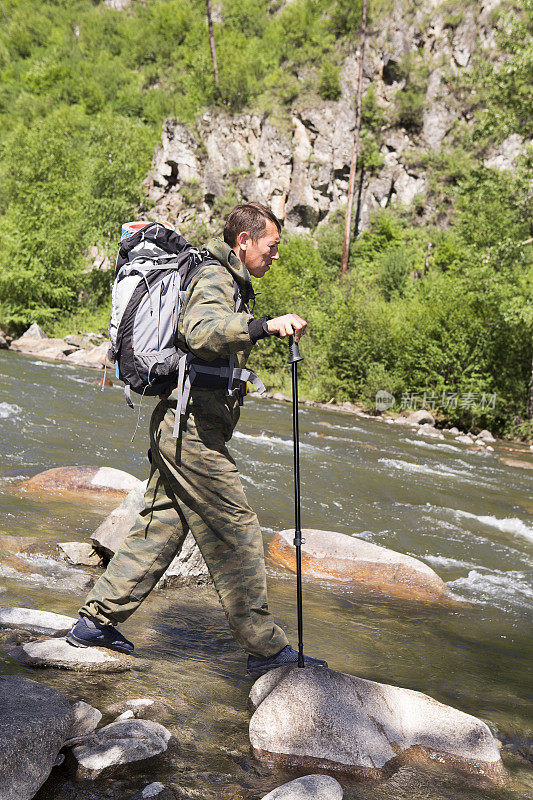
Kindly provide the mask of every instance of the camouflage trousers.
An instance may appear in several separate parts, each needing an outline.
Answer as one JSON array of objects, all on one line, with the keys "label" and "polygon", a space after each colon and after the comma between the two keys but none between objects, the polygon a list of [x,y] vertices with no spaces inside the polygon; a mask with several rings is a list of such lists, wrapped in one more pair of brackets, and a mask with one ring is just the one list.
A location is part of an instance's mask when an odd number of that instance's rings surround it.
[{"label": "camouflage trousers", "polygon": [[233,429],[232,410],[223,392],[198,389],[192,391],[188,411],[182,423],[180,438],[172,437],[176,400],[163,398],[154,410],[150,425],[151,472],[145,495],[145,504],[130,532],[87,597],[79,613],[105,624],[122,622],[134,612],[154,587],[180,549],[189,529],[193,534],[211,575],[234,637],[244,650],[255,656],[270,656],[280,651],[288,642],[283,630],[276,625],[268,608],[263,542],[257,517],[247,502],[235,463],[225,447]]}]

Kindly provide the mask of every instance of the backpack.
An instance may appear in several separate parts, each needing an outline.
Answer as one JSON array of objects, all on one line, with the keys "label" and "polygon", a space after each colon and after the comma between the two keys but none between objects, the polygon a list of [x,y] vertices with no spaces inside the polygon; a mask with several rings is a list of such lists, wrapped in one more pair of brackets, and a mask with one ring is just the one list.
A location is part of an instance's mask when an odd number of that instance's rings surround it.
[{"label": "backpack", "polygon": [[[200,251],[166,224],[137,222],[124,225],[115,268],[109,334],[111,343],[110,358],[116,365],[116,376],[125,383],[126,400],[132,409],[131,391],[144,395],[161,395],[178,387],[178,405],[174,435],[178,435],[179,421],[186,408],[191,386],[197,376],[209,376],[213,387],[226,386],[229,394],[235,393],[233,381],[254,383],[261,392],[265,388],[253,371],[234,368],[234,357],[218,359],[214,362],[206,362],[179,349],[176,344],[178,322],[187,289],[192,279],[204,265],[220,263],[205,250]],[[241,310],[242,304],[239,288],[235,282],[235,311]]]}]

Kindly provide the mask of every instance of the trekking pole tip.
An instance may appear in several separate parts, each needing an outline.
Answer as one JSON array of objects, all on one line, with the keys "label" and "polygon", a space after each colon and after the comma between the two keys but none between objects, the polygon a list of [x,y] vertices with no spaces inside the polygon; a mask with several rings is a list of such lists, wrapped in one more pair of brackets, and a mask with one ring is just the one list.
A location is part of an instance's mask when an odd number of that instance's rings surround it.
[{"label": "trekking pole tip", "polygon": [[291,364],[303,360],[303,356],[300,354],[297,342],[296,342],[293,334],[289,336],[289,344],[290,362]]}]

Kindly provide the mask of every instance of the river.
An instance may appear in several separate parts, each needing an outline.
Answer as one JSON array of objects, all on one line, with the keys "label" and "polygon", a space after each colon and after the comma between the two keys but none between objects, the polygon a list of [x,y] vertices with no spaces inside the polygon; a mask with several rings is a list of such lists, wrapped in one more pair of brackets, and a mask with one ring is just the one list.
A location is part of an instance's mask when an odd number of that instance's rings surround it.
[{"label": "river", "polygon": [[[503,465],[501,456],[533,461],[525,446],[497,444],[493,452],[475,451],[447,437],[444,442],[415,434],[407,428],[337,412],[305,407],[300,410],[303,526],[340,531],[412,555],[429,564],[468,603],[448,610],[366,599],[343,586],[304,580],[304,623],[306,652],[326,658],[333,669],[421,691],[483,720],[514,742],[530,735],[531,644],[533,593],[533,507],[530,470]],[[25,574],[0,563],[3,588],[0,604],[35,607],[74,615],[82,597],[83,573],[62,563],[54,546],[60,541],[86,540],[109,509],[105,502],[73,504],[65,500],[41,501],[16,491],[17,480],[54,466],[90,464],[115,467],[146,478],[147,425],[153,400],[145,401],[134,443],[135,413],[128,409],[117,386],[102,391],[93,384],[99,373],[0,351],[0,520],[3,557],[31,544]],[[149,779],[163,781],[183,797],[258,799],[288,778],[253,760],[247,735],[249,679],[245,676],[245,657],[233,641],[212,590],[168,589],[153,594],[121,630],[135,641],[140,657],[137,669],[118,676],[87,676],[52,670],[31,671],[0,649],[0,670],[45,682],[101,708],[125,697],[157,697],[173,700],[174,715],[167,723],[178,743]],[[277,530],[293,524],[291,412],[290,405],[248,398],[230,448],[238,464],[249,501],[258,513],[266,543]],[[439,766],[400,769],[391,779],[380,784],[347,786],[344,798],[399,799],[532,798],[533,774],[524,759],[505,755],[508,778],[503,788],[481,787]],[[269,564],[270,606],[295,643],[295,577]],[[37,796],[41,800],[103,797],[93,786],[74,788],[60,769]],[[133,776],[123,780],[121,798],[150,781]]]}]

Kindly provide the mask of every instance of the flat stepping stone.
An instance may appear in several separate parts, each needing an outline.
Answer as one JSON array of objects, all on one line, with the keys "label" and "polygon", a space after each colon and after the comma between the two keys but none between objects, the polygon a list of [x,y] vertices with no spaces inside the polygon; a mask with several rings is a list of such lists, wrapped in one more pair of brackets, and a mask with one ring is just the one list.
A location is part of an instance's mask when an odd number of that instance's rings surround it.
[{"label": "flat stepping stone", "polygon": [[18,660],[30,666],[39,667],[52,667],[82,672],[113,673],[128,671],[133,665],[134,659],[130,656],[104,648],[95,647],[79,648],[71,645],[62,639],[48,639],[40,642],[30,642],[15,649],[14,654]]},{"label": "flat stepping stone", "polygon": [[145,760],[166,751],[172,733],[159,723],[147,720],[132,719],[109,724],[97,731],[83,743],[73,746],[71,753],[73,764],[72,769],[76,779],[87,779],[92,780],[112,772],[114,768],[127,763]]},{"label": "flat stepping stone", "polygon": [[479,719],[443,704],[420,692],[367,680],[321,667],[283,667],[269,672],[256,681],[250,693],[250,704],[256,709],[250,721],[249,734],[254,753],[269,764],[327,771],[360,779],[383,779],[407,763],[436,760],[460,771],[500,782],[504,773],[498,746],[487,725]]},{"label": "flat stepping stone", "polygon": [[[305,528],[303,532],[302,557],[302,571],[304,575],[321,580],[350,583],[366,593],[393,598],[430,602],[447,603],[455,602],[460,599],[453,594],[439,576],[429,566],[415,558],[342,533]],[[294,531],[289,529],[276,534],[269,545],[269,556],[275,563],[296,572],[296,552],[293,543]]]},{"label": "flat stepping stone", "polygon": [[59,552],[66,557],[69,562],[75,565],[92,566],[100,566],[102,563],[102,559],[94,550],[93,546],[89,543],[81,542],[64,542],[57,545]]},{"label": "flat stepping stone", "polygon": [[73,618],[57,614],[50,612],[20,607],[0,607],[0,628],[13,628],[22,629],[32,633],[56,636],[64,635],[70,630],[76,620]]},{"label": "flat stepping stone", "polygon": [[343,791],[341,785],[334,778],[324,775],[308,775],[289,782],[275,789],[262,798],[262,800],[318,800],[342,800],[343,796]]}]

